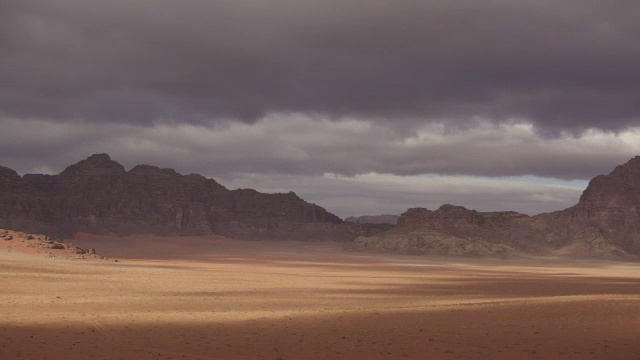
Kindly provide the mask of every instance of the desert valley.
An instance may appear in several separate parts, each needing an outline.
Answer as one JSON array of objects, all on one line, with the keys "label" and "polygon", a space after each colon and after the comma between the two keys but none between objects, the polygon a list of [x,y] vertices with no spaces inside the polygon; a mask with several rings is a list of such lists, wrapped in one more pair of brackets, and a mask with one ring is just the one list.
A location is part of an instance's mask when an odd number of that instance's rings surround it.
[{"label": "desert valley", "polygon": [[294,194],[264,194],[251,190],[228,190],[211,179],[144,165],[128,171],[105,155],[93,155],[55,176],[19,175],[6,167],[0,170],[0,230],[0,359],[549,359],[640,359],[640,274],[637,207],[640,203],[640,157],[591,182],[577,205],[565,210],[533,217],[512,212],[483,213],[447,204],[436,210],[410,209],[397,219],[397,225],[345,222],[317,205],[309,204]]},{"label": "desert valley", "polygon": [[493,1],[285,0],[0,0],[0,360],[627,360],[640,359],[640,1],[577,0]]}]

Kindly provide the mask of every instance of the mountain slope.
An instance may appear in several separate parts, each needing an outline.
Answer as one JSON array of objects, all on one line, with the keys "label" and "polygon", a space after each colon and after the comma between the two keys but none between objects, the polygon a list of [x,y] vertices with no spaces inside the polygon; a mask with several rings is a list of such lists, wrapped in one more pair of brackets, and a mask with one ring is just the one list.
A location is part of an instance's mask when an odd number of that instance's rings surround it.
[{"label": "mountain slope", "polygon": [[284,194],[265,194],[249,189],[228,190],[214,180],[196,174],[180,175],[173,170],[140,164],[128,171],[105,154],[97,154],[68,167],[58,175],[26,175],[22,178],[12,169],[0,168],[0,227],[43,233],[56,236],[69,236],[77,232],[125,234],[139,233],[200,235],[213,233],[240,238],[281,238],[302,240],[325,238],[336,240],[348,240],[372,230],[360,225],[343,223],[341,219],[319,206],[305,202],[292,192]]}]

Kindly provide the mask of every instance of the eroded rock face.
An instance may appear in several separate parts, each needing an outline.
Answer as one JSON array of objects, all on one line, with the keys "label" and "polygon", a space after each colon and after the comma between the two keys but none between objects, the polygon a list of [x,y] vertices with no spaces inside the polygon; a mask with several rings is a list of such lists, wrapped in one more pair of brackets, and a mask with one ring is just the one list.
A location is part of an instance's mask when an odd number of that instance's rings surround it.
[{"label": "eroded rock face", "polygon": [[615,168],[610,174],[598,176],[591,180],[587,188],[583,193],[577,205],[564,211],[569,223],[575,228],[590,228],[612,244],[621,248],[630,253],[640,254],[640,157],[637,156],[626,163]]},{"label": "eroded rock face", "polygon": [[403,254],[414,255],[447,256],[470,257],[509,257],[517,254],[517,251],[509,246],[498,243],[492,243],[479,239],[467,239],[440,232],[426,231],[417,231],[413,232],[392,234],[385,234],[381,236],[363,237],[359,237],[352,242],[345,245],[345,249],[352,251],[390,252]]},{"label": "eroded rock face", "polygon": [[405,254],[445,256],[459,256],[482,257],[486,256],[503,257],[512,255],[522,251],[533,253],[542,253],[546,250],[538,242],[526,240],[543,237],[543,233],[527,226],[530,220],[529,216],[515,212],[480,212],[449,204],[445,204],[435,211],[424,208],[410,208],[398,218],[396,227],[376,236],[359,237],[351,244],[344,247],[348,250],[359,251],[392,252]]},{"label": "eroded rock face", "polygon": [[370,238],[360,237],[346,247],[351,250],[368,251],[383,251],[420,254],[466,256],[495,256],[540,255],[616,259],[637,259],[640,254],[640,157],[635,157],[609,174],[595,177],[583,193],[578,204],[565,210],[537,215],[532,217],[514,212],[479,212],[452,205],[445,205],[434,211],[423,208],[413,208],[402,214],[398,221],[398,226],[386,232]]},{"label": "eroded rock face", "polygon": [[640,156],[637,156],[624,164],[617,166],[610,174],[597,176],[591,180],[587,188],[583,193],[579,200],[578,209],[586,211],[600,211],[618,207],[627,208],[637,207],[640,203]]},{"label": "eroded rock face", "polygon": [[255,239],[283,238],[305,240],[328,238],[335,240],[349,240],[372,230],[343,223],[339,218],[319,206],[307,203],[292,192],[285,194],[265,194],[249,189],[229,190],[215,181],[196,174],[182,175],[171,170],[141,164],[128,171],[105,154],[97,154],[66,168],[60,175],[26,175],[22,178],[12,169],[0,168],[0,226],[10,228],[60,236],[69,236],[76,232],[127,234],[142,233],[165,234],[202,235],[215,233],[232,237]]}]

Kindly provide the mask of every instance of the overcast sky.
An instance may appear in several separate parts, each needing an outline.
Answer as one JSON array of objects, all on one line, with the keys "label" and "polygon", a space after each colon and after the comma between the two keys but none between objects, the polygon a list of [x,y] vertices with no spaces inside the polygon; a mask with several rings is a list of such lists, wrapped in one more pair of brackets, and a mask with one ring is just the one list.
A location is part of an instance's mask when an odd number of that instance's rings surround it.
[{"label": "overcast sky", "polygon": [[292,191],[340,216],[401,212],[414,205],[435,208],[447,202],[481,210],[514,210],[531,214],[562,209],[575,203],[590,178],[608,171],[640,153],[640,2],[636,0],[487,0],[483,1],[377,0],[327,0],[318,2],[277,0],[0,0],[0,164],[24,172],[56,173],[91,154],[105,152],[127,167],[145,163],[213,177],[229,188],[249,187],[268,192]]}]

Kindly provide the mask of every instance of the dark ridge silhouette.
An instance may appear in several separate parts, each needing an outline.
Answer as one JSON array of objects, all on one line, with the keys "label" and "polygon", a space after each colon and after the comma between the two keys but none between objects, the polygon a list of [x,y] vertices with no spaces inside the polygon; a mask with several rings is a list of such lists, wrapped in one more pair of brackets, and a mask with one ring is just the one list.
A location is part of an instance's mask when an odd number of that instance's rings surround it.
[{"label": "dark ridge silhouette", "polygon": [[351,240],[357,236],[377,232],[376,227],[344,223],[338,217],[319,206],[305,202],[294,193],[265,194],[249,189],[229,190],[215,181],[196,174],[182,175],[172,170],[146,165],[138,165],[128,171],[106,154],[97,154],[68,167],[58,175],[27,174],[21,177],[12,169],[0,168],[0,227],[24,231],[41,233],[56,237],[67,237],[80,232],[121,234],[164,234],[198,235],[216,234],[244,239]]}]

